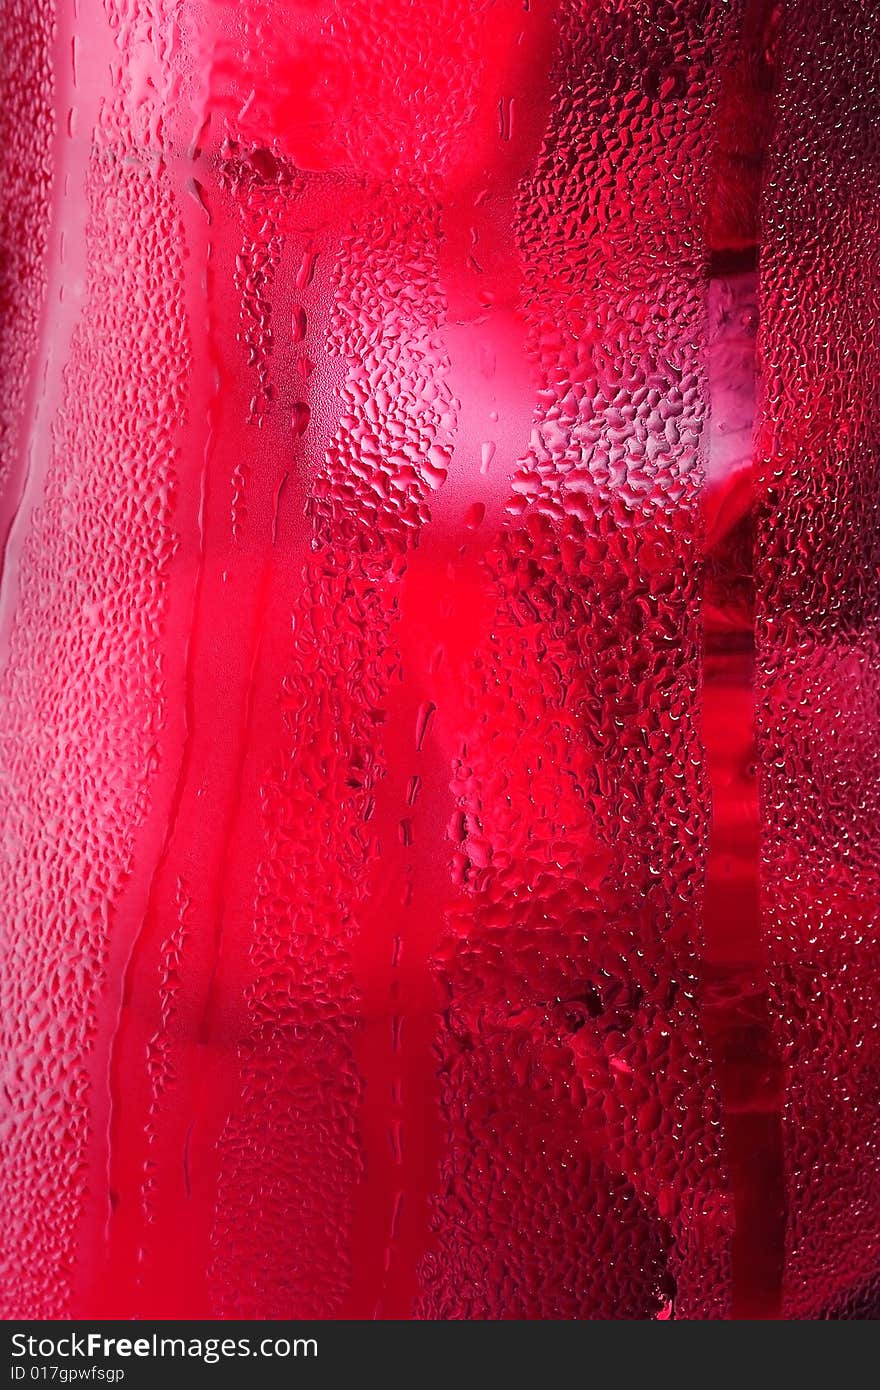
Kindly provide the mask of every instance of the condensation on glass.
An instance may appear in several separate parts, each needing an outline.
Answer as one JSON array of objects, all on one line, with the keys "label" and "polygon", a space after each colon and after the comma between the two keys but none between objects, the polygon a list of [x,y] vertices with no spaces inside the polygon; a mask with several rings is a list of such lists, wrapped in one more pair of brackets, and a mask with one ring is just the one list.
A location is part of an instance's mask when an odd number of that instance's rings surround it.
[{"label": "condensation on glass", "polygon": [[2,362],[0,381],[0,724],[3,1311],[9,1317],[705,1318],[869,1316],[880,1276],[879,644],[880,26],[868,0],[9,0],[4,4]]}]

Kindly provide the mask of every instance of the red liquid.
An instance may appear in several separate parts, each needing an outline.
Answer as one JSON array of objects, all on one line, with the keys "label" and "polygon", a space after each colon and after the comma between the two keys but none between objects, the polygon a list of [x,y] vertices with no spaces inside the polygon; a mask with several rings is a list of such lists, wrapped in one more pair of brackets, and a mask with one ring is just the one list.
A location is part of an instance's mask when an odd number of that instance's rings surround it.
[{"label": "red liquid", "polygon": [[474,1318],[865,1317],[876,1307],[880,1244],[878,973],[878,291],[878,24],[860,0],[818,5],[411,0],[176,4],[169,0],[11,1],[4,149],[0,758],[4,1131],[0,1156],[5,1316]]}]

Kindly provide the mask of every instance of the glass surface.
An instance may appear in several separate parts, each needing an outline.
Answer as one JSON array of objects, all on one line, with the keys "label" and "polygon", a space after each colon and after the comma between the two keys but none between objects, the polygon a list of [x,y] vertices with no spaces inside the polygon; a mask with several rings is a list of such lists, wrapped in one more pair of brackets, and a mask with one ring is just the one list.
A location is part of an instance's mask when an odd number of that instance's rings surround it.
[{"label": "glass surface", "polygon": [[2,1309],[6,1316],[493,1319],[865,1317],[880,1307],[880,921],[878,374],[880,351],[880,22],[867,0],[4,0],[0,430],[0,917]]}]

